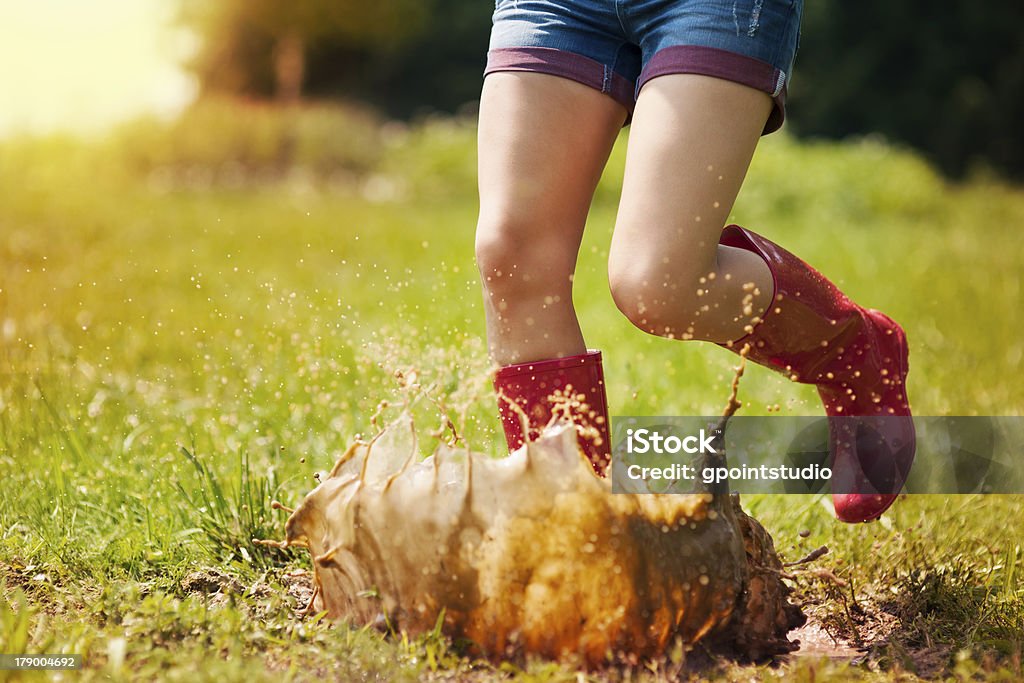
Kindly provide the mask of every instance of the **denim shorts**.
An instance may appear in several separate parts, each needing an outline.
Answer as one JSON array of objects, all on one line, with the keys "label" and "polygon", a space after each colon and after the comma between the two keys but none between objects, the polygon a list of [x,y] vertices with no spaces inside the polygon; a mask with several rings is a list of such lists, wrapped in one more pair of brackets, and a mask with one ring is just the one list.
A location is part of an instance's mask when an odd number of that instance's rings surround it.
[{"label": "denim shorts", "polygon": [[763,133],[776,131],[783,123],[787,87],[798,45],[803,0],[496,0],[485,74],[502,71],[540,72],[568,78],[605,92],[631,111],[643,85],[650,79],[667,74],[690,73],[726,79],[766,92],[773,98],[774,106]]}]

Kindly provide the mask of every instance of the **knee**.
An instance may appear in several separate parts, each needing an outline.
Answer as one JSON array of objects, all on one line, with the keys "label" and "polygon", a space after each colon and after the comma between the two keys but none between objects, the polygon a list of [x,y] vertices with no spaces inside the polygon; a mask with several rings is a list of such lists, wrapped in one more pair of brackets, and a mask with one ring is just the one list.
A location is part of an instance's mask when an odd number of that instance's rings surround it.
[{"label": "knee", "polygon": [[503,227],[496,222],[481,219],[477,227],[475,242],[475,255],[478,272],[486,289],[504,279],[507,274],[518,269],[520,259],[516,253],[516,241],[512,236],[511,231]]},{"label": "knee", "polygon": [[[638,264],[628,267],[609,265],[609,285],[614,302],[622,314],[636,327],[648,333],[660,335],[666,333],[666,327],[671,327],[671,322],[665,319],[663,298],[665,294],[666,283],[662,281],[662,274]],[[670,328],[667,333],[673,333]]]},{"label": "knee", "polygon": [[503,297],[541,295],[561,296],[570,290],[576,252],[574,246],[557,237],[562,232],[554,228],[540,230],[537,221],[528,221],[512,215],[506,215],[493,218],[481,218],[477,228],[475,248],[477,266],[486,293]]},{"label": "knee", "polygon": [[674,263],[662,254],[653,254],[646,256],[633,255],[627,259],[613,255],[609,262],[609,283],[613,299],[617,307],[634,326],[650,334],[680,338],[691,338],[695,326],[691,321],[699,317],[705,292],[706,278],[702,284],[701,268],[691,263]]}]

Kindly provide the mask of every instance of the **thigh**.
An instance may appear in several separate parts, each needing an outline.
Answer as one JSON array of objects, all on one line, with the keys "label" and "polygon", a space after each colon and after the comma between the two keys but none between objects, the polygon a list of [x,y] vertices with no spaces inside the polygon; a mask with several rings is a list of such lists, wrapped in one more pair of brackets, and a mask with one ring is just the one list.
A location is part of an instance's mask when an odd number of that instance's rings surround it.
[{"label": "thigh", "polygon": [[781,127],[784,118],[786,96],[798,43],[803,0],[650,0],[628,6],[627,25],[638,38],[642,54],[642,69],[637,81],[640,92],[652,80],[668,74],[698,74],[736,82],[767,93],[772,97],[774,106],[763,130],[767,134]]},{"label": "thigh", "polygon": [[595,187],[627,112],[620,103],[593,88],[559,76],[525,72],[496,72],[485,77],[481,98],[478,135],[478,160],[480,203],[480,223],[478,240],[492,238],[505,241],[510,237],[542,243],[558,242],[578,246]]},{"label": "thigh", "polygon": [[612,258],[621,261],[662,262],[681,273],[694,268],[711,268],[715,262],[719,235],[728,217],[773,104],[770,96],[762,91],[727,80],[692,74],[670,74],[650,80],[640,92],[631,129],[621,202],[612,245]]}]

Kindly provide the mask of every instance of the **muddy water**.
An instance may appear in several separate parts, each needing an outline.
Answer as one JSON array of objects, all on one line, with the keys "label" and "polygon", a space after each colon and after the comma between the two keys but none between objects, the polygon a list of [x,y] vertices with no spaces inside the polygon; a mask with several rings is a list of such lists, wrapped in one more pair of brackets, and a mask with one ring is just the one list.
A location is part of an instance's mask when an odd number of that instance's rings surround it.
[{"label": "muddy water", "polygon": [[433,629],[442,613],[444,633],[473,642],[476,653],[497,659],[529,653],[553,658],[574,657],[591,667],[618,659],[634,660],[662,654],[677,638],[690,643],[709,637],[742,656],[761,658],[793,649],[785,634],[803,621],[801,613],[787,602],[788,591],[779,578],[780,565],[770,537],[757,522],[743,513],[735,497],[710,493],[667,496],[612,494],[609,482],[596,476],[578,448],[573,428],[559,425],[506,459],[493,459],[444,446],[424,461],[416,462],[412,422],[402,417],[371,442],[355,444],[287,521],[287,544],[307,546],[314,559],[316,590],[313,608],[360,625],[386,616],[394,627],[415,634]]}]

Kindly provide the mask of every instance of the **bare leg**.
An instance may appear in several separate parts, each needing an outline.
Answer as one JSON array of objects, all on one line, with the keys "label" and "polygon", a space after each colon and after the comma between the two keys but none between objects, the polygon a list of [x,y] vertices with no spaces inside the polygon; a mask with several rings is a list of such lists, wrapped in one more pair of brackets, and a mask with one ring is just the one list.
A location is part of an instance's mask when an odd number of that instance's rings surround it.
[{"label": "bare leg", "polygon": [[581,354],[586,350],[572,303],[572,280],[584,226],[596,184],[626,115],[625,108],[607,95],[568,79],[537,73],[499,72],[486,77],[481,95],[478,150],[480,211],[475,250],[484,292],[489,347],[492,360],[501,365]]},{"label": "bare leg", "polygon": [[737,195],[771,107],[769,95],[737,83],[699,75],[680,74],[654,78],[642,88],[634,116],[627,157],[624,185],[609,262],[610,283],[617,304],[633,323],[648,333],[677,338],[726,342],[744,337],[767,307],[772,291],[772,276],[763,259],[748,251],[718,245],[719,236]]}]

